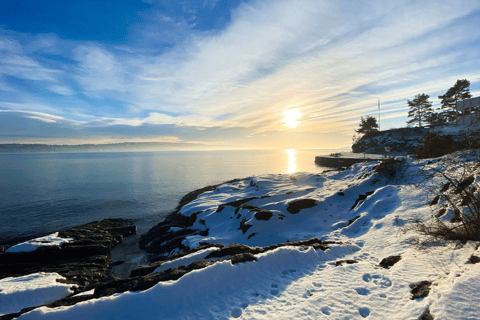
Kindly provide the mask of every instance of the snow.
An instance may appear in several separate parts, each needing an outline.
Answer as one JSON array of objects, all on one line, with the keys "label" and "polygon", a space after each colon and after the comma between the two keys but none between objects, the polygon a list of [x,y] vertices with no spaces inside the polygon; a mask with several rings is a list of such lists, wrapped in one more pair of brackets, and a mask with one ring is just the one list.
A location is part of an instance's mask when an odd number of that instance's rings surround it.
[{"label": "snow", "polygon": [[[434,208],[428,205],[429,200],[424,190],[411,186],[421,180],[419,170],[427,165],[434,168],[440,164],[428,160],[418,163],[407,157],[407,167],[401,176],[392,181],[379,176],[373,169],[378,163],[358,163],[345,171],[328,171],[320,175],[303,173],[250,177],[243,181],[221,185],[213,191],[202,194],[195,200],[182,208],[180,213],[187,216],[199,213],[192,229],[209,230],[208,236],[188,236],[183,244],[195,249],[200,242],[228,244],[237,243],[252,246],[265,246],[281,242],[303,240],[315,237],[338,242],[325,251],[291,246],[282,247],[256,255],[257,261],[233,264],[228,260],[218,261],[203,269],[195,270],[174,281],[161,282],[146,291],[124,293],[81,302],[73,306],[54,308],[41,307],[23,315],[18,319],[235,319],[418,319],[428,310],[437,319],[477,319],[480,312],[480,264],[465,264],[472,254],[480,257],[479,242],[445,242],[418,247],[412,244],[414,239],[420,237],[413,231],[403,229],[410,221],[419,217],[430,217]],[[210,253],[218,248],[208,248],[162,264],[154,272],[204,259]],[[412,300],[411,289],[414,283],[427,280],[432,282],[429,296]],[[315,199],[315,206],[293,214],[287,211],[289,204],[300,199]],[[388,269],[378,266],[384,257],[401,255],[401,260]],[[257,220],[252,206],[273,212],[269,221]],[[252,198],[245,207],[224,204],[244,198]],[[244,233],[238,229],[241,221],[251,227]],[[358,263],[335,265],[338,260],[354,260]],[[352,209],[358,196],[369,195]]]},{"label": "snow", "polygon": [[70,242],[75,239],[69,238],[62,238],[58,237],[58,232],[51,234],[46,236],[33,239],[13,246],[5,251],[10,253],[15,252],[27,252],[34,251],[39,248],[45,246],[59,246],[63,243]]},{"label": "snow", "polygon": [[50,303],[63,298],[74,292],[70,289],[71,285],[57,282],[57,279],[66,279],[56,273],[35,273],[25,276],[0,279],[0,315],[3,315],[18,312],[22,309],[28,307],[32,307]]},{"label": "snow", "polygon": [[154,270],[152,273],[155,273],[160,272],[166,270],[170,268],[173,268],[184,265],[188,265],[196,261],[200,261],[205,259],[205,257],[209,255],[212,252],[219,250],[218,248],[214,247],[198,251],[194,253],[184,256],[175,260],[165,262]]}]

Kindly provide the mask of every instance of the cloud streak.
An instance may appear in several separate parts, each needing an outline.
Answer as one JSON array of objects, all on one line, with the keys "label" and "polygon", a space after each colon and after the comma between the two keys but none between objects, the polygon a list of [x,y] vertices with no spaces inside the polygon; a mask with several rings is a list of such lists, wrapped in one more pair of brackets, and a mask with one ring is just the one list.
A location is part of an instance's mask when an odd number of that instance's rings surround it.
[{"label": "cloud streak", "polygon": [[[159,126],[216,128],[219,133],[230,128],[243,128],[246,137],[268,132],[290,132],[321,136],[337,133],[336,144],[347,145],[360,117],[376,113],[376,103],[380,97],[385,107],[385,126],[400,127],[406,122],[406,100],[423,91],[433,98],[447,90],[459,78],[468,78],[472,83],[472,93],[480,89],[479,45],[480,29],[477,25],[480,4],[472,1],[425,1],[421,2],[347,1],[338,3],[314,0],[248,1],[232,11],[231,20],[223,30],[194,31],[183,16],[176,18],[153,12],[133,31],[144,40],[152,39],[151,48],[136,47],[134,42],[121,48],[93,42],[73,44],[74,50],[63,54],[70,59],[68,64],[36,60],[34,55],[28,55],[19,42],[8,39],[0,40],[0,50],[6,53],[0,59],[1,73],[6,76],[45,83],[45,89],[67,99],[83,99],[80,112],[94,117],[93,121],[85,122],[85,126],[110,127],[120,126],[131,127]],[[23,110],[42,111],[75,119],[74,113],[70,114],[53,99],[34,106],[30,101],[0,102],[0,107],[17,110],[23,102]],[[35,46],[42,50],[58,51],[63,40],[51,35],[37,38]],[[304,115],[295,129],[288,129],[281,123],[283,111],[295,109]],[[203,7],[215,7],[216,1],[204,1]],[[8,82],[0,83],[0,90],[13,86]],[[171,44],[163,49],[154,48],[161,42]],[[33,39],[28,49],[35,53]],[[168,25],[174,26],[164,32],[161,28]]]}]

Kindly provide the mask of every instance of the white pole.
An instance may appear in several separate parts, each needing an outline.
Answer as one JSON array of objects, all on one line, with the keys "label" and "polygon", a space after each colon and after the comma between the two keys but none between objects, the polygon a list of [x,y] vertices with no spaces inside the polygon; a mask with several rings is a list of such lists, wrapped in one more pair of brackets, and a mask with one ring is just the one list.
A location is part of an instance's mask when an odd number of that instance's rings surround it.
[{"label": "white pole", "polygon": [[380,120],[380,99],[379,97],[378,104],[379,118],[379,131],[381,131]]}]

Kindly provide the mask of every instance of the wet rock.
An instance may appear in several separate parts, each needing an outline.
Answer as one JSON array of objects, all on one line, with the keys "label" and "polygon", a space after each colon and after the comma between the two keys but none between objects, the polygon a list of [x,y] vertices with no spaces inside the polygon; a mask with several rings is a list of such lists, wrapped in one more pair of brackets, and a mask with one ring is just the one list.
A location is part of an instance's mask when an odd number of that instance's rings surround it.
[{"label": "wet rock", "polygon": [[386,258],[382,259],[382,260],[379,264],[379,266],[384,268],[388,269],[402,259],[400,255],[397,256],[390,256]]},{"label": "wet rock", "polygon": [[295,214],[299,212],[303,209],[311,208],[315,206],[316,204],[316,200],[312,199],[299,199],[301,200],[296,200],[289,203],[287,209],[288,213]]},{"label": "wet rock", "polygon": [[413,283],[415,284],[411,285],[412,290],[410,291],[412,295],[412,300],[419,298],[423,298],[427,296],[428,296],[432,282],[430,281],[420,281],[422,282]]}]

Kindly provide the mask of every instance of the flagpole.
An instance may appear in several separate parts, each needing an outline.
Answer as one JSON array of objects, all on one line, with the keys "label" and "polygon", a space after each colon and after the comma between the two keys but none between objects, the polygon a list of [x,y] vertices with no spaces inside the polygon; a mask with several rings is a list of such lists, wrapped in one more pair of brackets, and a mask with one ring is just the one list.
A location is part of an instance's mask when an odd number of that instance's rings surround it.
[{"label": "flagpole", "polygon": [[378,101],[378,105],[379,119],[379,131],[381,131],[380,122],[380,97]]}]

